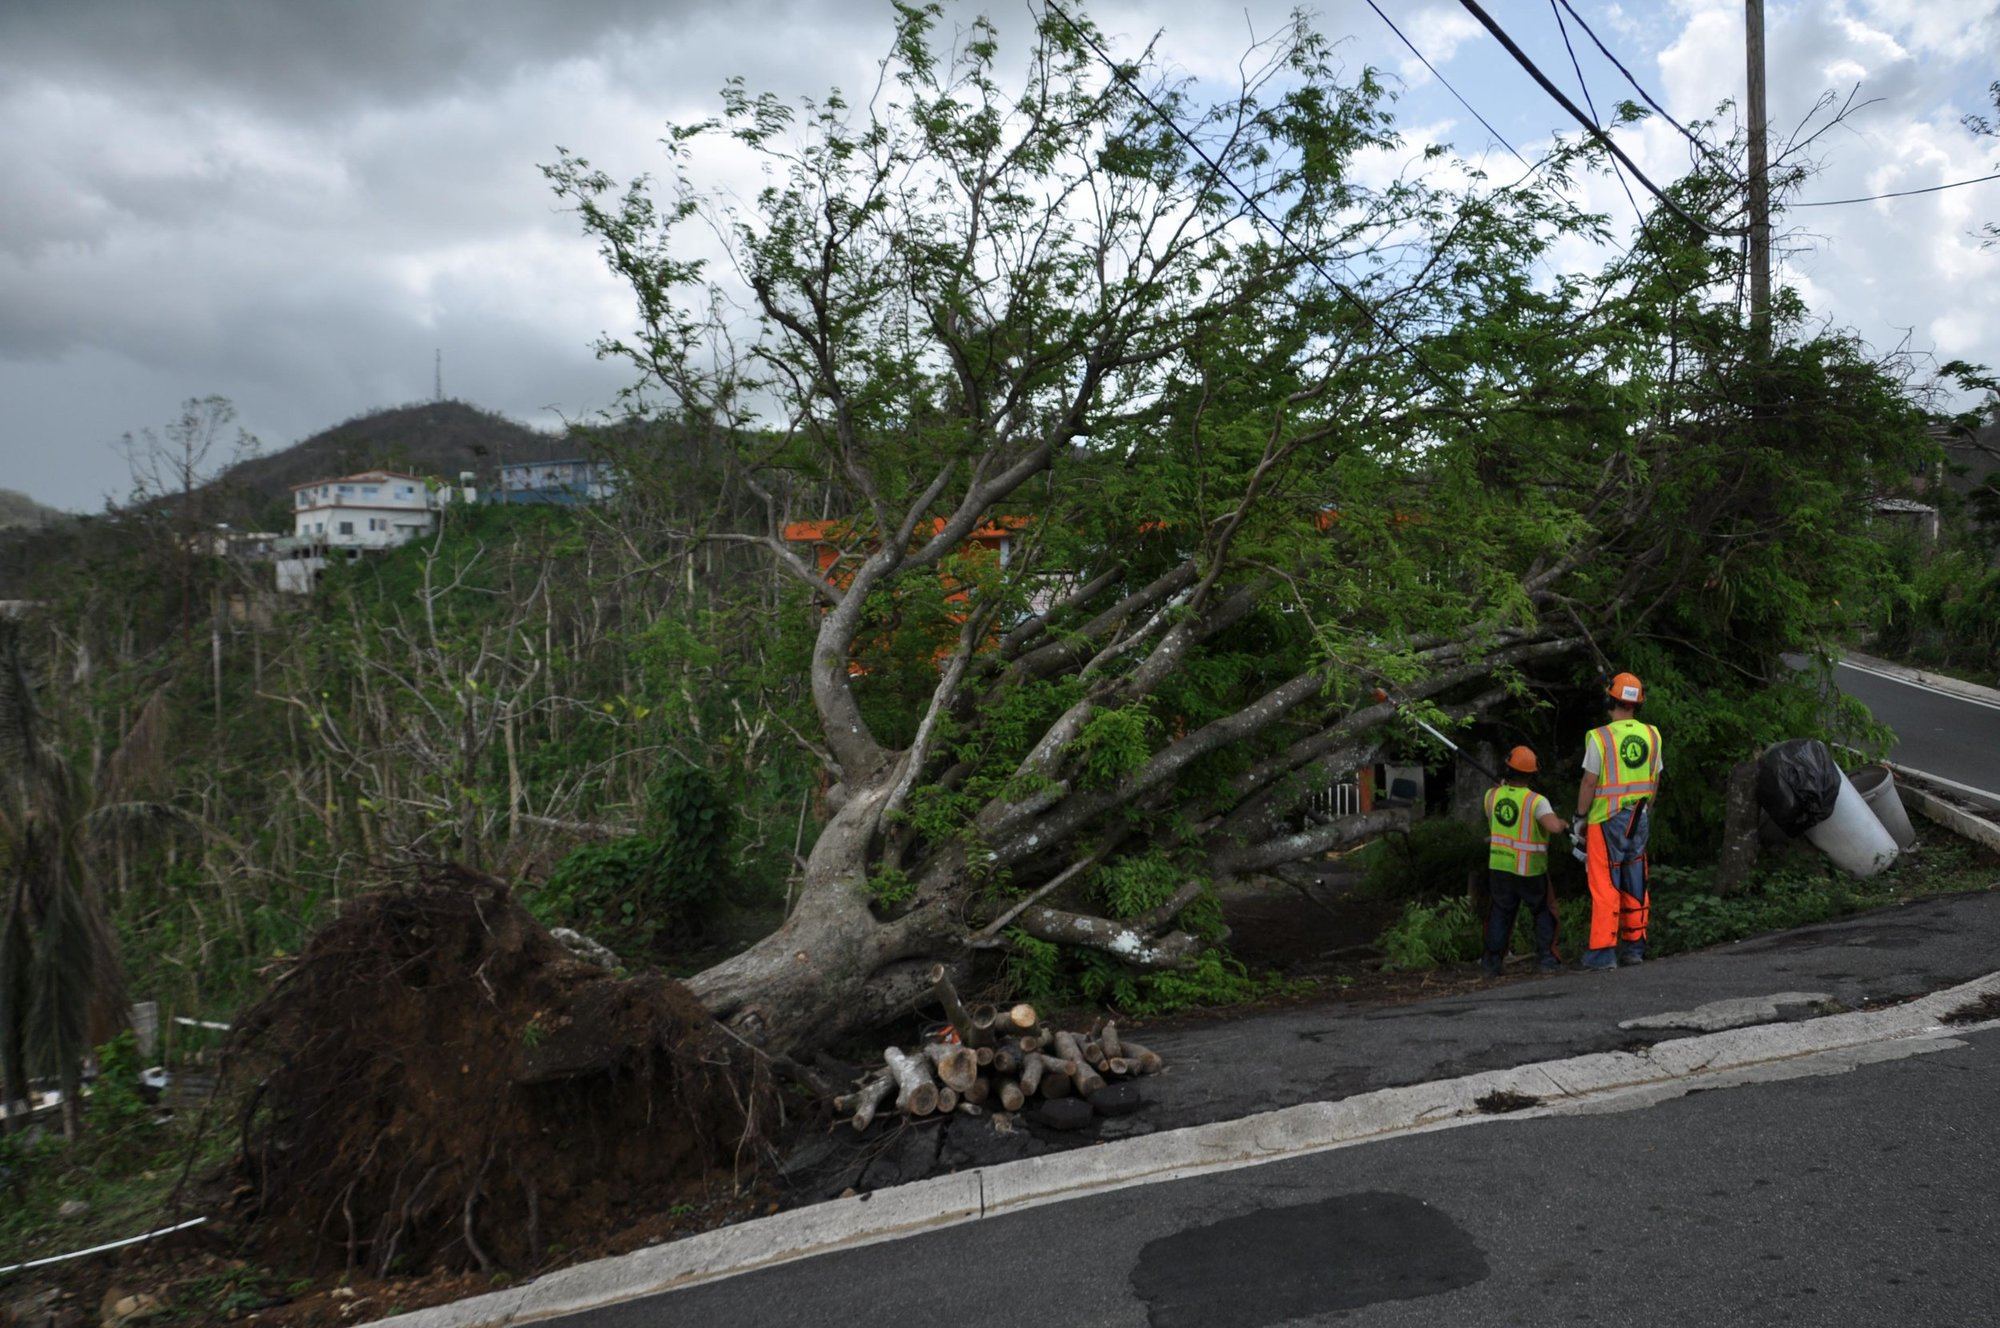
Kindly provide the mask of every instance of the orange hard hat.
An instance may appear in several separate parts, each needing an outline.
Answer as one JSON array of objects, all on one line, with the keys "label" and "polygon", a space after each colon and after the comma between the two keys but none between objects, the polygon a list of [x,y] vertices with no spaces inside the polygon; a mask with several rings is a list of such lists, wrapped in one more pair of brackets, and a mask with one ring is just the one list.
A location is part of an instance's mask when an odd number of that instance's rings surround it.
[{"label": "orange hard hat", "polygon": [[1532,749],[1524,745],[1513,747],[1507,758],[1507,768],[1513,772],[1532,774],[1538,771],[1538,763],[1536,755]]},{"label": "orange hard hat", "polygon": [[1638,704],[1644,700],[1644,689],[1640,679],[1634,674],[1622,672],[1613,677],[1607,689],[1607,695],[1615,701],[1625,704]]}]

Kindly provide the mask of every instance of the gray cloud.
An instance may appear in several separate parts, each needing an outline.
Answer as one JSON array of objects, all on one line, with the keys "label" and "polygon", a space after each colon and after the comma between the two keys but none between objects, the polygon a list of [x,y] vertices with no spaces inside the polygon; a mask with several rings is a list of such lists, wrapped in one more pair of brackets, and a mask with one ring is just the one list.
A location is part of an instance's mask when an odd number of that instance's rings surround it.
[{"label": "gray cloud", "polygon": [[[110,439],[169,417],[179,398],[216,391],[235,398],[251,431],[277,447],[361,410],[429,395],[432,348],[443,347],[447,392],[541,424],[608,404],[628,373],[591,355],[596,335],[628,325],[631,305],[535,169],[565,144],[621,177],[657,169],[662,124],[714,111],[718,87],[733,72],[786,95],[868,86],[891,30],[887,0],[481,0],[172,0],[0,0],[0,299],[0,485],[80,508],[124,487]],[[1956,129],[1953,84],[1979,46],[1950,47],[1950,34],[1992,34],[1995,0],[1853,0],[1774,7],[1773,104],[1783,124],[1851,62],[1887,102],[1833,148],[1815,194],[1869,192],[1976,172],[1983,154]],[[1912,205],[1798,215],[1825,239],[1793,268],[1834,314],[1891,343],[1907,325],[1961,355],[2000,337],[1993,254],[1965,241],[1975,201],[1960,193]],[[1703,113],[1740,83],[1740,7],[1731,0],[1677,0],[1674,8],[1626,5],[1630,29],[1605,28],[1680,113]],[[1192,0],[1100,0],[1088,5],[1124,55],[1164,27],[1166,55],[1193,75],[1227,77],[1249,34],[1274,31],[1294,0],[1251,0],[1251,11]],[[1389,8],[1524,150],[1545,139],[1560,115],[1441,0]],[[1353,36],[1342,59],[1397,70],[1408,56],[1359,0],[1329,0],[1323,30]],[[1433,83],[1413,79],[1400,118],[1440,126],[1475,151],[1487,139]],[[1555,70],[1564,59],[1543,5],[1497,7]],[[1669,175],[1686,152],[1657,124],[1629,137],[1649,165]],[[718,153],[703,168],[747,193],[757,182],[742,160]],[[1026,21],[1027,0],[990,5],[1010,35]],[[1608,178],[1588,187],[1614,217],[1629,211]]]}]

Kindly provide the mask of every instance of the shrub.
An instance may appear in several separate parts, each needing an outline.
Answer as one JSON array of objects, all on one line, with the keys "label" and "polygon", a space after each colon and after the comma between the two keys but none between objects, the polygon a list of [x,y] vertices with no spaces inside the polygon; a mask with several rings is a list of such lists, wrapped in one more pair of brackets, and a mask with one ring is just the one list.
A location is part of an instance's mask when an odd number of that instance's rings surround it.
[{"label": "shrub", "polygon": [[588,934],[621,955],[651,954],[682,946],[699,937],[708,918],[727,893],[731,881],[728,854],[733,825],[732,813],[706,772],[693,766],[667,769],[650,784],[641,833],[607,843],[581,846],[562,859],[532,902],[532,910],[546,924],[571,926]]},{"label": "shrub", "polygon": [[1479,958],[1483,949],[1483,920],[1475,920],[1471,903],[1463,894],[1430,903],[1415,901],[1407,903],[1400,917],[1381,934],[1380,943],[1386,957],[1385,968],[1397,971],[1424,970]]},{"label": "shrub", "polygon": [[1469,872],[1485,867],[1488,851],[1485,826],[1439,818],[1416,821],[1405,834],[1389,835],[1368,850],[1365,888],[1382,899],[1413,899],[1463,891]]}]

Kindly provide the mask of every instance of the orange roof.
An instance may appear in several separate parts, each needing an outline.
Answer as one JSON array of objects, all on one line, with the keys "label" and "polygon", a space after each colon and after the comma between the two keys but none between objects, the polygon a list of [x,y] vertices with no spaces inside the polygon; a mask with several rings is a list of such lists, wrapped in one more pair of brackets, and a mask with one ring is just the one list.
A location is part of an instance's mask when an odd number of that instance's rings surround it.
[{"label": "orange roof", "polygon": [[[857,537],[853,526],[846,520],[811,520],[788,523],[782,535],[788,542],[838,543]],[[977,540],[1003,538],[1031,524],[1032,518],[1021,515],[1002,515],[971,531],[968,538]],[[946,518],[934,518],[930,524],[931,534],[940,533],[946,524]]]}]

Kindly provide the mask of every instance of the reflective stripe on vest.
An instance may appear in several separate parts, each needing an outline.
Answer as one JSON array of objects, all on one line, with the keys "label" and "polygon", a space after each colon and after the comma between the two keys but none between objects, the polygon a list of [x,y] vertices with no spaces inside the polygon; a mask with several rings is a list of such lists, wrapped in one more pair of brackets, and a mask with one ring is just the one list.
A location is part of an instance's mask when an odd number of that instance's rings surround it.
[{"label": "reflective stripe on vest", "polygon": [[[1543,874],[1547,868],[1547,835],[1538,818],[1547,805],[1541,795],[1525,788],[1503,786],[1488,790],[1484,801],[1489,823],[1489,868],[1524,876]],[[1507,824],[1502,807],[1510,811],[1514,819],[1513,824]]]},{"label": "reflective stripe on vest", "polygon": [[[1591,731],[1590,738],[1599,755],[1599,777],[1589,817],[1589,823],[1602,824],[1613,814],[1650,796],[1656,791],[1660,761],[1660,742],[1658,729],[1634,719],[1614,721]],[[1624,757],[1627,740],[1638,738],[1644,750],[1638,760],[1629,763]]]}]

